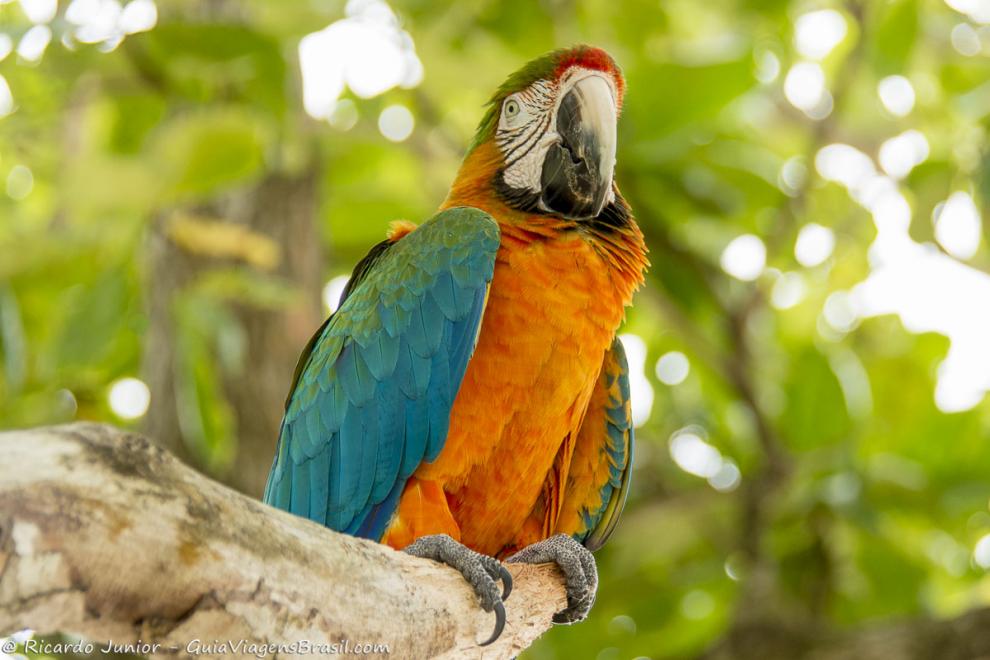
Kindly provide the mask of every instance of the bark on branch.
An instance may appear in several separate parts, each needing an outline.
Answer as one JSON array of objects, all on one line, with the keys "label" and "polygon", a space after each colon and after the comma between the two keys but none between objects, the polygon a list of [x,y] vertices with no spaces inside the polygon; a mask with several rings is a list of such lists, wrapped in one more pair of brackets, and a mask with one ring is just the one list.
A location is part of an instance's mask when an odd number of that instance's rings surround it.
[{"label": "bark on branch", "polygon": [[161,652],[185,655],[190,640],[283,644],[305,640],[312,644],[351,643],[387,644],[391,657],[513,657],[550,627],[552,614],[567,605],[562,578],[555,566],[510,566],[516,585],[506,605],[508,622],[502,637],[491,647],[476,646],[491,632],[495,617],[481,610],[473,593],[456,571],[369,542],[342,535],[250,499],[200,475],[145,438],[107,426],[78,424],[0,434],[0,455],[5,473],[0,478],[0,635],[26,628],[74,633],[95,641],[161,643]]}]

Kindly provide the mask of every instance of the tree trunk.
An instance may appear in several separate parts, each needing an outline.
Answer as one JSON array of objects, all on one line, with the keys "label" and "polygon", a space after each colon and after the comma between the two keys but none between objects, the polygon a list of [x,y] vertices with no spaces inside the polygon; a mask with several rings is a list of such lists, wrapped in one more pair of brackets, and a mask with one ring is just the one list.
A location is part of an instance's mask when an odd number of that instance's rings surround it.
[{"label": "tree trunk", "polygon": [[[553,613],[567,606],[562,577],[554,566],[509,566],[516,584],[506,606],[508,621],[501,638],[488,648],[477,645],[494,627],[494,615],[482,611],[462,576],[447,567],[339,533],[267,506],[201,476],[141,436],[93,423],[0,433],[0,453],[9,469],[0,487],[0,635],[27,628],[43,633],[58,631],[76,634],[97,643],[131,644],[139,640],[163,654],[191,655],[218,640],[240,645],[237,656],[278,645],[383,644],[373,656],[408,657],[513,657],[549,628]],[[225,655],[221,648],[206,656]]]},{"label": "tree trunk", "polygon": [[[182,459],[242,492],[256,497],[261,495],[274,452],[285,399],[296,360],[303,346],[323,320],[320,302],[322,254],[315,216],[318,167],[297,175],[270,174],[256,185],[195,210],[203,225],[225,225],[243,230],[243,237],[268,242],[275,256],[274,263],[259,262],[245,246],[231,245],[229,251],[218,250],[216,237],[205,233],[202,247],[194,240],[176,241],[172,214],[162,215],[152,233],[149,251],[149,325],[145,345],[144,371],[154,402],[142,430]],[[210,271],[233,265],[254,270],[260,277],[275,278],[294,287],[294,293],[280,308],[239,301],[230,305],[243,337],[242,359],[235,370],[220,365],[219,357],[212,354],[216,373],[222,375],[222,395],[231,414],[237,446],[218,453],[233,456],[229,463],[210,459],[204,440],[189,433],[192,412],[180,405],[180,370],[176,305],[180,296]]]},{"label": "tree trunk", "polygon": [[251,229],[272,239],[279,247],[281,257],[275,274],[297,287],[297,293],[286,309],[270,309],[244,304],[236,306],[236,313],[245,332],[247,362],[239,374],[225,374],[224,388],[235,415],[238,444],[232,467],[224,482],[246,494],[260,498],[270,469],[293,370],[302,349],[324,319],[320,296],[323,270],[321,242],[316,221],[318,170],[312,168],[300,176],[292,177],[270,175],[253,190],[253,194],[229,210],[228,215],[243,218]]}]

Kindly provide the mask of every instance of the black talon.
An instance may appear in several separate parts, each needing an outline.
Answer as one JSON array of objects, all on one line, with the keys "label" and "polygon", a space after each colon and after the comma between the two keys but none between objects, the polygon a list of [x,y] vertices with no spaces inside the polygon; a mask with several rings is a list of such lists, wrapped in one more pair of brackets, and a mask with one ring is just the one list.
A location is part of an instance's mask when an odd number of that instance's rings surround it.
[{"label": "black talon", "polygon": [[563,572],[566,580],[568,607],[553,616],[554,623],[575,623],[586,618],[594,602],[598,584],[597,569],[593,556],[590,551],[573,538],[562,534],[559,534],[526,547],[507,559],[507,563],[534,563],[555,562]]},{"label": "black talon", "polygon": [[[506,622],[506,613],[501,600],[508,597],[512,589],[512,577],[506,568],[493,557],[480,554],[455,541],[449,535],[427,535],[420,538],[404,549],[406,553],[445,564],[459,571],[474,591],[484,611],[494,611],[496,615],[496,625],[494,631],[488,640],[479,645],[484,646],[491,644],[497,640],[503,632]],[[501,598],[499,594],[499,580],[503,585]]]},{"label": "black talon", "polygon": [[502,596],[502,601],[504,601],[508,598],[512,591],[513,585],[513,580],[511,574],[503,565],[499,564],[499,575],[504,586]]},{"label": "black talon", "polygon": [[[479,646],[486,646],[491,644],[499,638],[504,629],[506,621],[506,615],[504,607],[501,602],[495,602],[494,609],[496,616],[496,623],[495,628],[490,638],[484,642],[480,643]],[[510,582],[510,590],[511,588],[511,578],[509,578]]]}]

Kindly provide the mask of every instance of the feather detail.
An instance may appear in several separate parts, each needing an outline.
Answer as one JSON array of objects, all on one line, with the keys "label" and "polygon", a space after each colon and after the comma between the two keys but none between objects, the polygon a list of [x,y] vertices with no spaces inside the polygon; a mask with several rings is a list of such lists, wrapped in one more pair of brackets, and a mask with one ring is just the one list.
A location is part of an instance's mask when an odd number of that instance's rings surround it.
[{"label": "feather detail", "polygon": [[386,234],[388,241],[394,243],[415,230],[418,225],[412,222],[405,220],[396,220],[391,222]]},{"label": "feather detail", "polygon": [[452,402],[463,377],[479,327],[499,243],[497,226],[486,214],[475,209],[460,208],[444,211],[414,230],[410,222],[401,224],[358,265],[340,309],[321,327],[300,358],[265,496],[265,501],[338,530],[380,538],[394,512],[403,485],[422,462],[436,457],[446,440]]},{"label": "feather detail", "polygon": [[571,534],[593,551],[602,546],[613,530],[623,508],[628,489],[631,470],[633,447],[633,428],[631,414],[628,368],[621,343],[616,339],[605,357],[598,380],[578,436],[567,482],[565,498],[555,533]]}]

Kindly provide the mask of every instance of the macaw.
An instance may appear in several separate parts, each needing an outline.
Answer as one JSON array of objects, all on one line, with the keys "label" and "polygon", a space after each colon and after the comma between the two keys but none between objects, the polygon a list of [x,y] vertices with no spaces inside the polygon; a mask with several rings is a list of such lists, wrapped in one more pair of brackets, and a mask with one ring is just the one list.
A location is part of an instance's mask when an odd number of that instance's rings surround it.
[{"label": "macaw", "polygon": [[614,60],[602,49],[579,46],[549,53],[516,71],[495,93],[439,213],[418,227],[401,221],[356,267],[338,306],[304,349],[294,375],[264,501],[342,532],[373,540],[457,567],[473,586],[485,610],[497,613],[493,641],[501,633],[511,579],[499,560],[559,563],[567,579],[568,607],[553,619],[564,624],[585,618],[595,598],[598,577],[591,552],[602,545],[614,529],[628,490],[633,449],[628,369],[616,332],[648,265],[643,237],[613,179],[617,124],[625,82]]}]

